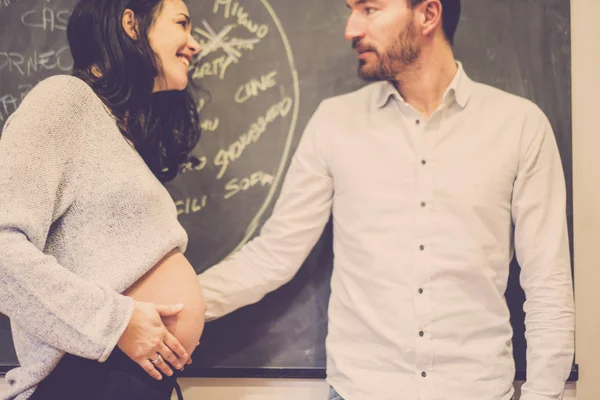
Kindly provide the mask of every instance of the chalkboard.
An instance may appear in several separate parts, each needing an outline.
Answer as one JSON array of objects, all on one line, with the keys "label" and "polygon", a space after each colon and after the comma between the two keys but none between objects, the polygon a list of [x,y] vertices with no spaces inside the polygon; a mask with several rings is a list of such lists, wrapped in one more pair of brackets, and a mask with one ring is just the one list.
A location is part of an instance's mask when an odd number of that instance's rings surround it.
[{"label": "chalkboard", "polygon": [[[181,176],[168,186],[190,238],[187,256],[198,272],[206,270],[255,236],[271,212],[287,166],[307,122],[321,100],[362,87],[356,73],[357,59],[342,35],[348,13],[344,1],[302,0],[189,0],[189,6],[194,25],[194,35],[206,48],[190,68],[194,83],[205,89],[194,91],[202,117],[203,137],[194,153],[202,162],[187,166]],[[472,78],[533,100],[546,112],[555,131],[567,179],[569,232],[572,238],[570,14],[570,0],[479,0],[463,2],[463,13],[455,42],[456,55]],[[290,283],[266,297],[263,301],[208,324],[193,365],[185,370],[188,376],[251,376],[324,377],[327,310],[332,262],[332,236],[330,223],[296,277]],[[76,0],[0,0],[0,128],[34,84],[51,75],[70,72],[72,64],[65,37],[66,22]],[[518,282],[518,265],[513,263],[506,297],[512,314],[514,352],[518,379],[524,379],[525,351],[522,303],[524,297]],[[17,363],[10,339],[9,321],[0,317],[0,372],[5,372]],[[577,379],[576,367],[570,379]]]}]

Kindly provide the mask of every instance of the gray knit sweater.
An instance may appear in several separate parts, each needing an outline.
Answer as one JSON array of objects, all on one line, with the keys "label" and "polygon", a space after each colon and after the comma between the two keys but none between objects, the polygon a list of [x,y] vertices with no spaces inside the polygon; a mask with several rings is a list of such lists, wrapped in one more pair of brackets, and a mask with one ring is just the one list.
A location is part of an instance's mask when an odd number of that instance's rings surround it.
[{"label": "gray knit sweater", "polygon": [[91,88],[79,79],[69,76],[54,76],[37,85],[7,122],[0,138],[0,312],[9,316],[20,366],[5,376],[10,386],[9,392],[0,394],[0,398],[24,400],[31,396],[37,384],[51,372],[65,352],[102,362],[109,356],[128,323],[133,309],[133,300],[120,294],[174,248],[185,251],[187,236],[177,219],[176,208],[169,194],[118,130],[115,122]]}]

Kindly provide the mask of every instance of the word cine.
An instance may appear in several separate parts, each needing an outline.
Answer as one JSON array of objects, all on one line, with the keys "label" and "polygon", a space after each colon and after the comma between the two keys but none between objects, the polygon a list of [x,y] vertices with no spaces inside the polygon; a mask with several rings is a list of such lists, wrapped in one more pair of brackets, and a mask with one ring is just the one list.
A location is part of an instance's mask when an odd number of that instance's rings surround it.
[{"label": "word cine", "polygon": [[213,13],[217,14],[222,5],[223,7],[223,14],[225,18],[237,18],[238,25],[245,27],[250,32],[256,35],[260,39],[264,38],[269,33],[269,27],[265,24],[259,24],[255,23],[249,19],[249,15],[239,3],[231,0],[215,0],[213,7]]},{"label": "word cine", "polygon": [[241,192],[249,189],[259,184],[263,186],[272,184],[274,179],[273,176],[262,171],[257,171],[249,176],[242,179],[234,178],[229,181],[225,186],[226,193],[224,195],[224,199],[228,199]]},{"label": "word cine", "polygon": [[19,93],[17,96],[10,94],[0,95],[0,121],[4,122],[6,118],[16,110],[21,102],[33,87],[33,85],[29,84],[19,84],[18,87]]},{"label": "word cine", "polygon": [[187,215],[199,212],[206,207],[207,203],[207,196],[205,195],[199,199],[194,197],[195,198],[187,198],[184,200],[176,201],[175,203],[177,211],[178,216],[182,214]]},{"label": "word cine", "polygon": [[230,163],[238,159],[249,145],[257,142],[265,131],[269,124],[279,117],[285,117],[291,110],[293,102],[290,97],[286,97],[278,103],[270,107],[264,116],[260,116],[256,122],[252,123],[248,131],[240,136],[236,141],[229,146],[226,150],[222,149],[216,154],[214,161],[215,166],[221,167],[216,179],[221,179],[226,171]]},{"label": "word cine", "polygon": [[71,11],[66,9],[58,11],[56,11],[48,7],[42,7],[44,8],[30,10],[22,14],[21,20],[24,25],[29,27],[38,28],[51,32],[57,30],[66,31],[68,21]]},{"label": "word cine", "polygon": [[276,85],[275,77],[277,74],[276,70],[262,76],[258,79],[252,79],[248,82],[240,86],[237,90],[235,94],[234,99],[237,103],[243,103],[252,97],[258,96],[259,92],[263,92]]},{"label": "word cine", "polygon": [[32,54],[26,57],[22,54],[15,52],[0,52],[0,71],[6,69],[10,72],[16,72],[23,76],[29,76],[41,70],[50,70],[59,69],[60,71],[67,72],[71,70],[73,66],[73,62],[67,45],[57,50],[52,50],[41,52],[34,50]]}]

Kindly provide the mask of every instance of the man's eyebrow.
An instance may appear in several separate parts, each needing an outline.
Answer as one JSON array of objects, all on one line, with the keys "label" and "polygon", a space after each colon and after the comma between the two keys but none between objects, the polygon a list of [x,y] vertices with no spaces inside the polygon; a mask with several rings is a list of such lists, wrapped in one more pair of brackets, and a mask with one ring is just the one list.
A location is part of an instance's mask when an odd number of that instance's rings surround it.
[{"label": "man's eyebrow", "polygon": [[[355,0],[353,3],[354,6],[360,5],[368,2],[370,0]],[[346,1],[346,6],[347,8],[351,8],[350,3],[349,5]]]}]

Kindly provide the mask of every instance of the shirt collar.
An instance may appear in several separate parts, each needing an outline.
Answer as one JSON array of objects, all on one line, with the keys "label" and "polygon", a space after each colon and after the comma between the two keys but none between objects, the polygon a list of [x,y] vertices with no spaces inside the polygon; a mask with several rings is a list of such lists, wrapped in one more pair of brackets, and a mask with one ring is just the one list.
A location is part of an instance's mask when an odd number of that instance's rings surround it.
[{"label": "shirt collar", "polygon": [[[458,70],[449,86],[445,91],[443,97],[443,102],[445,103],[454,101],[463,109],[467,104],[471,95],[472,82],[465,72],[461,62],[457,61]],[[391,82],[387,81],[383,82],[380,82],[378,95],[376,97],[376,104],[378,108],[384,107],[389,101],[390,97],[395,97],[399,102],[404,102],[404,100]]]}]

